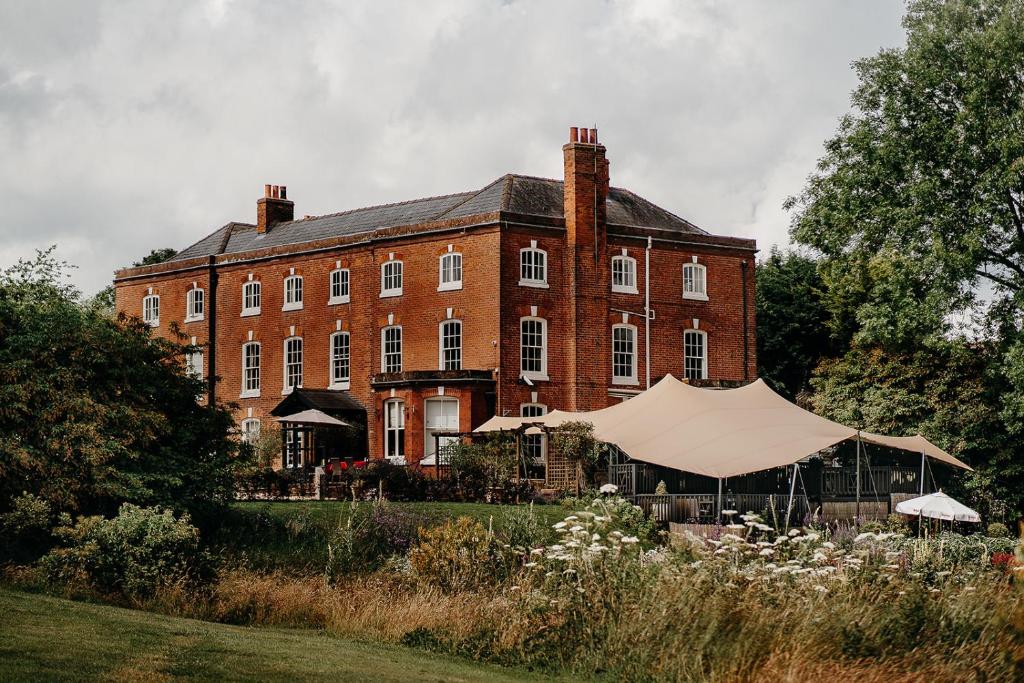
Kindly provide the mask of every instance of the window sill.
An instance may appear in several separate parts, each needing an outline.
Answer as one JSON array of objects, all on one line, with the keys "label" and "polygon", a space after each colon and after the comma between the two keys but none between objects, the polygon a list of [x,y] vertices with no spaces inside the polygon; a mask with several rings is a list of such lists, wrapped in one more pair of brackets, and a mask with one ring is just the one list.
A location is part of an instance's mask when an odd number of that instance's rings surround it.
[{"label": "window sill", "polygon": [[260,315],[262,309],[258,308],[254,308],[250,309],[243,309],[241,313],[241,317],[248,317]]},{"label": "window sill", "polygon": [[206,318],[203,314],[198,316],[186,317],[183,322],[186,323],[190,323],[203,321]]},{"label": "window sill", "polygon": [[550,381],[549,376],[545,373],[521,373],[520,378],[524,379],[528,379],[532,381]]},{"label": "window sill", "polygon": [[255,390],[243,391],[238,398],[242,399],[255,398],[259,398],[261,394],[260,390]]},{"label": "window sill", "polygon": [[639,293],[637,288],[621,287],[612,286],[611,290],[613,294],[614,293],[618,293],[631,294],[635,295]]},{"label": "window sill", "polygon": [[386,298],[402,296],[403,290],[399,289],[397,290],[388,290],[380,292],[379,298]]},{"label": "window sill", "polygon": [[346,304],[350,302],[350,297],[346,296],[335,298],[330,298],[327,305],[335,305]]},{"label": "window sill", "polygon": [[350,390],[350,384],[349,380],[344,382],[336,383],[331,383],[328,387],[329,390]]},{"label": "window sill", "polygon": [[301,384],[294,387],[287,387],[283,389],[282,390],[282,395],[289,395],[295,388],[301,389],[302,385]]},{"label": "window sill", "polygon": [[149,327],[155,328],[159,327],[160,323],[159,319],[155,319],[157,320],[152,320],[146,323]]},{"label": "window sill", "polygon": [[451,291],[455,291],[462,290],[463,286],[461,280],[455,283],[442,284],[438,286],[437,291],[440,292]]},{"label": "window sill", "polygon": [[707,295],[696,294],[692,293],[684,293],[682,298],[686,300],[703,301],[708,301],[709,299]]},{"label": "window sill", "polygon": [[548,283],[539,281],[523,280],[521,279],[518,284],[520,286],[536,288],[548,289],[549,287]]},{"label": "window sill", "polygon": [[301,310],[303,309],[303,305],[300,301],[300,303],[285,304],[281,309],[283,312]]},{"label": "window sill", "polygon": [[629,386],[639,386],[639,380],[635,378],[612,378],[612,385],[616,387]]}]

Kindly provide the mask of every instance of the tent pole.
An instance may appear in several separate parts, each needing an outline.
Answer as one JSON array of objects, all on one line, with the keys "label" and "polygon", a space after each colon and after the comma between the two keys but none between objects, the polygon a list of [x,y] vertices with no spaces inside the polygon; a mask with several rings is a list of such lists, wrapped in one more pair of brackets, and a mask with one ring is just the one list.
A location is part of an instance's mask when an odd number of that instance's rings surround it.
[{"label": "tent pole", "polygon": [[722,509],[722,478],[718,477],[718,482],[717,509],[717,524],[720,525],[721,523]]},{"label": "tent pole", "polygon": [[859,527],[860,521],[860,500],[861,478],[861,470],[860,453],[861,445],[860,430],[857,431],[856,452],[856,467],[855,520],[855,526]]},{"label": "tent pole", "polygon": [[920,484],[920,495],[924,496],[925,484],[925,473],[926,455],[922,450],[921,457]]},{"label": "tent pole", "polygon": [[793,503],[797,475],[799,463],[794,463],[793,468],[793,472],[791,478],[791,482],[785,522],[785,529],[788,534]]}]

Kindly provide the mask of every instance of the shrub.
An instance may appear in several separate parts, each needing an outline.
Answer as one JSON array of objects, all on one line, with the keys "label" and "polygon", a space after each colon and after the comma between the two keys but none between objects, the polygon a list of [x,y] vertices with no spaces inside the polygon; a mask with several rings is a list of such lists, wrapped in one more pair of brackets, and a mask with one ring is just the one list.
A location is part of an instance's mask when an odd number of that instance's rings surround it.
[{"label": "shrub", "polygon": [[562,499],[561,506],[569,512],[587,511],[588,513],[600,511],[605,516],[610,518],[608,530],[620,532],[624,535],[637,537],[647,548],[656,545],[663,539],[655,520],[644,512],[640,507],[613,493],[607,494],[590,491],[578,497],[567,497]]},{"label": "shrub", "polygon": [[449,452],[449,477],[454,484],[457,491],[463,498],[471,500],[486,500],[492,498],[491,493],[497,491],[499,494],[516,479],[517,467],[514,442],[506,435],[498,434],[475,443],[459,443],[452,446]]},{"label": "shrub", "polygon": [[1009,528],[1005,525],[998,522],[988,524],[986,535],[992,538],[1009,538],[1011,534]]},{"label": "shrub", "polygon": [[478,522],[465,516],[425,531],[421,529],[419,542],[412,548],[409,557],[412,569],[421,580],[446,592],[470,590],[494,583],[502,577],[502,562],[494,536]]},{"label": "shrub", "polygon": [[119,593],[129,598],[143,598],[149,596],[159,587],[188,579],[200,582],[210,577],[210,561],[200,548],[198,529],[191,525],[187,513],[176,519],[171,511],[157,508],[141,508],[131,504],[123,504],[116,518],[108,519],[95,516],[80,518],[75,525],[59,527],[54,531],[62,546],[45,555],[41,562],[51,582],[82,583],[103,593]]},{"label": "shrub", "polygon": [[355,572],[369,572],[381,567],[389,557],[405,554],[414,545],[424,518],[400,510],[382,501],[366,505],[353,504],[348,519],[330,536],[327,546],[326,578],[331,581],[344,574]]},{"label": "shrub", "polygon": [[7,559],[25,562],[35,559],[52,544],[52,529],[56,520],[56,516],[49,502],[30,493],[24,493],[12,500],[12,509],[0,515],[0,560]]},{"label": "shrub", "polygon": [[509,507],[504,511],[501,526],[501,535],[503,539],[514,551],[527,551],[533,548],[544,545],[551,538],[551,531],[534,511],[532,502],[528,505]]}]

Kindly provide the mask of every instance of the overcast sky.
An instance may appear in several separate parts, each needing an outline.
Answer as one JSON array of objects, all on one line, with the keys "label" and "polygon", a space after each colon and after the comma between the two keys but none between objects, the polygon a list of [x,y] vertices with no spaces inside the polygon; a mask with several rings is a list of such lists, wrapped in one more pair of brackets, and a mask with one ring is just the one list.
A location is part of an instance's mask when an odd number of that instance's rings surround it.
[{"label": "overcast sky", "polygon": [[561,147],[570,125],[596,125],[608,150],[613,185],[626,187],[715,233],[756,238],[762,251],[787,242],[788,217],[780,206],[787,195],[798,192],[850,100],[853,60],[903,43],[899,0],[568,2],[531,1],[337,2],[295,1],[119,2],[0,0],[0,266],[54,243],[61,257],[79,266],[73,279],[89,295],[110,282],[112,271],[160,247],[183,248],[230,220],[253,222],[263,183],[286,184],[299,216],[479,188],[506,172],[561,178]]}]

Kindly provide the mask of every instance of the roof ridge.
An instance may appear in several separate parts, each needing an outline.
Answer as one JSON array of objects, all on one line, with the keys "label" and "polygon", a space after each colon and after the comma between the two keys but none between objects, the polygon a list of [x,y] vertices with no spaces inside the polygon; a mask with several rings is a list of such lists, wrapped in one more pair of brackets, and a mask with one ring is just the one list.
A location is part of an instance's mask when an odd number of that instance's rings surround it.
[{"label": "roof ridge", "polygon": [[462,201],[458,202],[435,216],[434,215],[434,220],[439,219],[445,215],[450,213],[459,207],[464,205],[473,199],[479,196],[496,184],[504,180],[508,174],[493,181],[477,191],[472,193]]},{"label": "roof ridge", "polygon": [[560,179],[537,176],[519,173],[510,173],[505,175],[507,175],[519,178],[559,183],[563,183],[565,180]]},{"label": "roof ridge", "polygon": [[474,189],[466,191],[440,195],[436,195],[388,203],[364,206],[336,212],[318,215],[312,215],[299,219],[288,221],[293,223],[324,218],[335,217],[373,209],[387,208],[420,202],[449,198],[468,194],[472,197],[475,193]]}]

